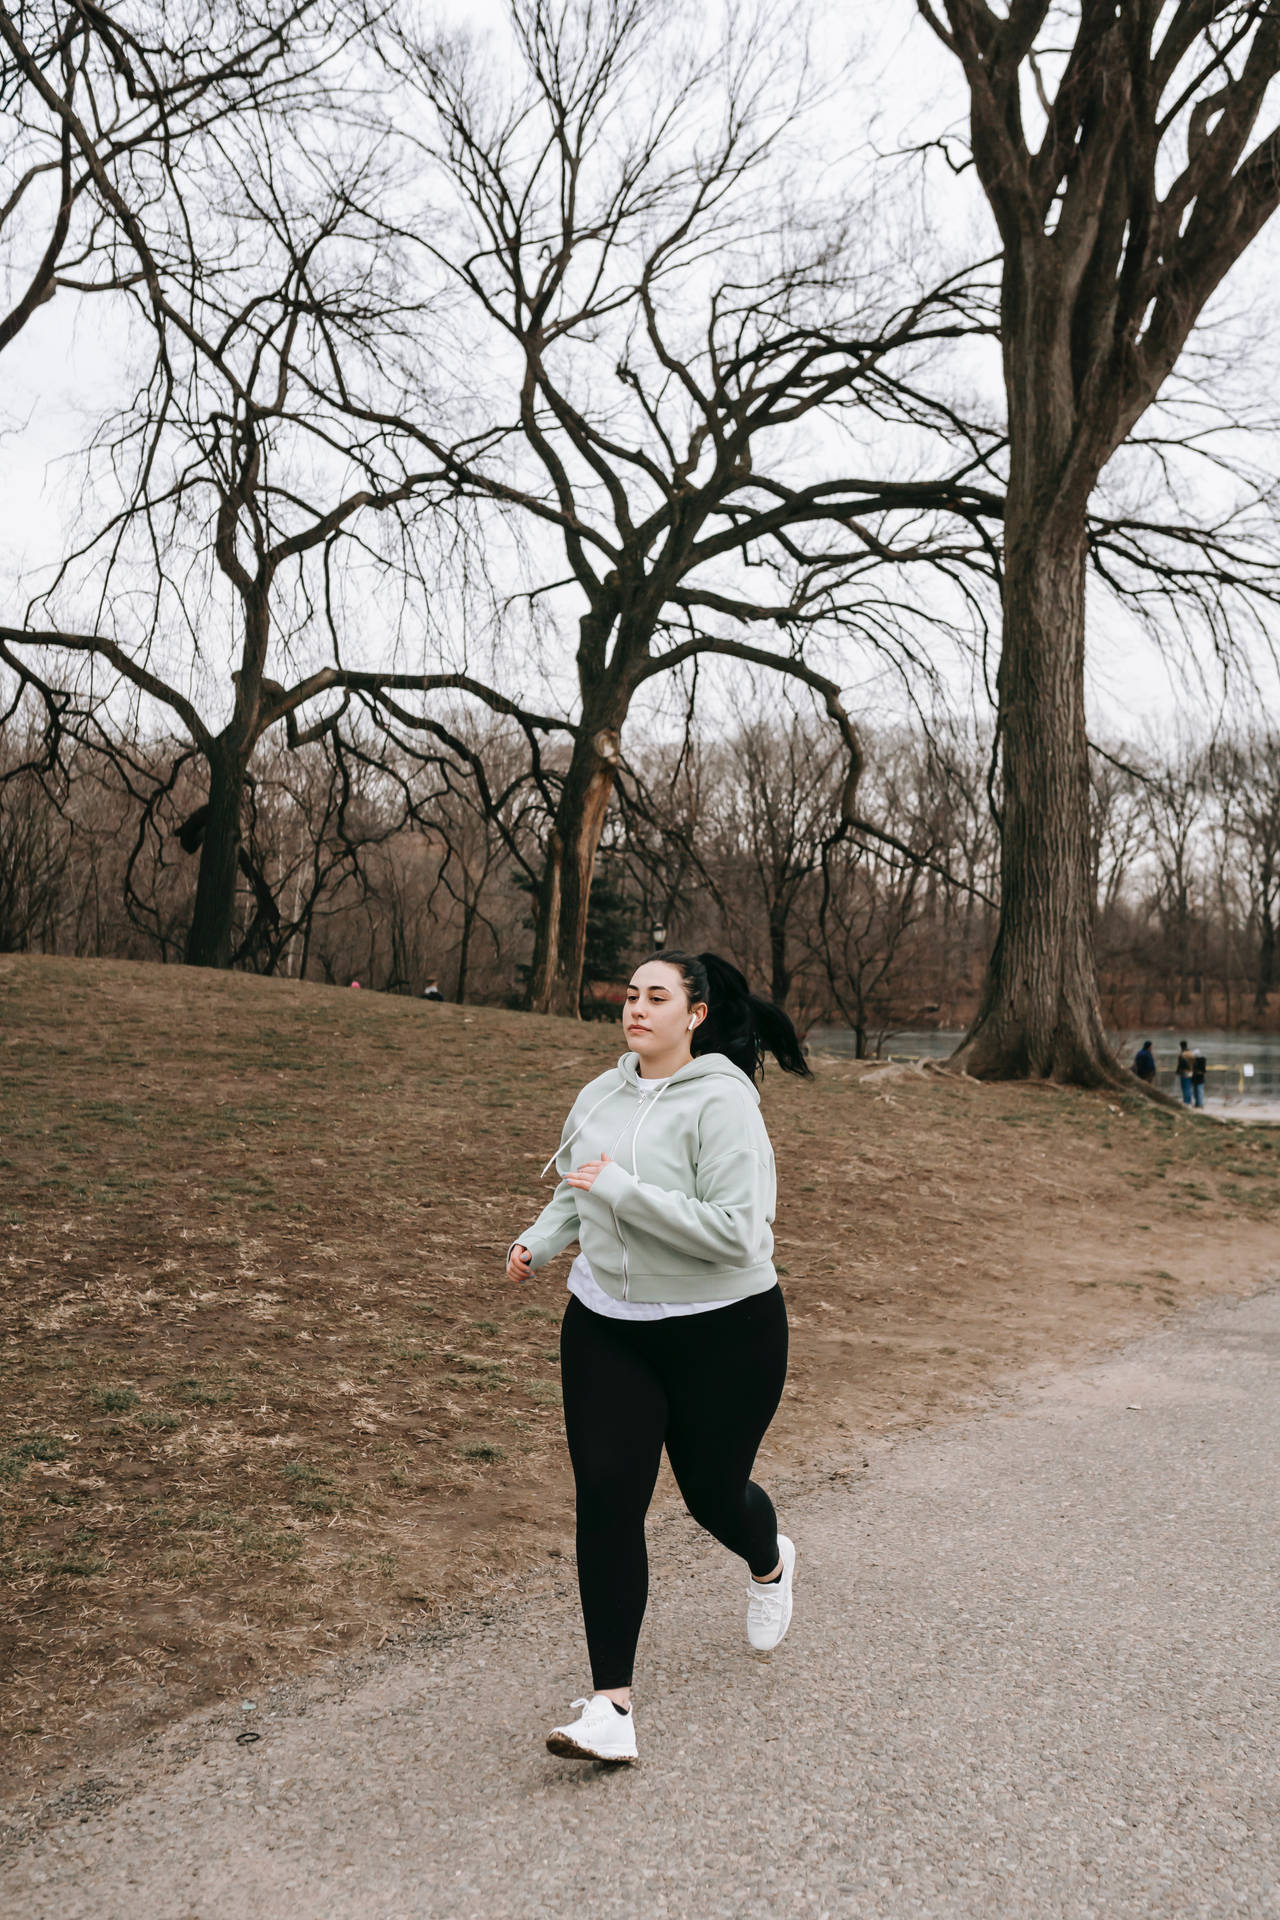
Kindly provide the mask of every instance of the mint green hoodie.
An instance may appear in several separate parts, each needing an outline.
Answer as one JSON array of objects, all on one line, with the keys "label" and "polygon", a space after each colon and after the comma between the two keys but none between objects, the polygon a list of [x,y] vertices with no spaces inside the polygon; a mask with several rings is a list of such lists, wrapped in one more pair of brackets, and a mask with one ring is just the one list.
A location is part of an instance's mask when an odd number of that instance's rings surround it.
[{"label": "mint green hoodie", "polygon": [[534,1224],[517,1239],[528,1248],[535,1271],[577,1239],[600,1287],[614,1299],[666,1303],[730,1300],[766,1291],[777,1283],[772,1261],[776,1184],[774,1159],[754,1082],[719,1052],[695,1057],[653,1094],[638,1089],[639,1058],[629,1051],[609,1070],[587,1085],[575,1099],[553,1162],[561,1177],[585,1162],[610,1157],[588,1193],[562,1182]]}]

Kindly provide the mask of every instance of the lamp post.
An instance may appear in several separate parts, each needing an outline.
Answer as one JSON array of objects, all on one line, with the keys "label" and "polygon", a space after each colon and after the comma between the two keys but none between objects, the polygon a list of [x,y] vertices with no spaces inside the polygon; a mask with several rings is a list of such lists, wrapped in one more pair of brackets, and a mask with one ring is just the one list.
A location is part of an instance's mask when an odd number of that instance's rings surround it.
[{"label": "lamp post", "polygon": [[659,952],[664,948],[667,937],[667,929],[663,923],[654,923],[651,927],[651,942],[654,950]]}]

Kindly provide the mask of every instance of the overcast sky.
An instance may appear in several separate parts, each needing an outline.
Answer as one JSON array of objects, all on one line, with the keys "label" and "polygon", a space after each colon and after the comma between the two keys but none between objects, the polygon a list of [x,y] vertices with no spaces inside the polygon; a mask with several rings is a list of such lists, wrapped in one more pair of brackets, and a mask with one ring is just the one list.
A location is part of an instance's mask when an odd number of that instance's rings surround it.
[{"label": "overcast sky", "polygon": [[[12,619],[46,575],[44,570],[65,548],[79,471],[73,456],[92,429],[94,395],[116,389],[125,336],[108,300],[83,301],[64,295],[46,308],[5,353],[0,464],[0,577]],[[819,71],[833,73],[853,57],[845,125],[888,150],[922,133],[962,124],[964,104],[953,63],[919,21],[912,0],[893,0],[874,12],[878,31],[868,39],[864,9],[820,5],[815,12],[814,50]],[[1093,727],[1106,735],[1139,737],[1148,726],[1167,731],[1190,708],[1214,710],[1224,690],[1210,663],[1201,661],[1202,681],[1177,648],[1166,654],[1094,594],[1090,614],[1089,692]],[[1217,305],[1224,314],[1271,286],[1280,263],[1280,224],[1274,222]],[[961,228],[977,247],[990,248],[992,234],[985,208],[967,183],[944,188],[939,179],[933,218]],[[1252,648],[1258,689],[1250,704],[1280,716],[1280,678],[1262,646]],[[957,661],[949,673],[954,698],[961,707],[973,699],[970,668]],[[500,11],[492,0],[472,1],[458,15],[470,21]],[[875,687],[874,704],[901,702],[891,682]],[[853,704],[872,698],[865,686]]]}]

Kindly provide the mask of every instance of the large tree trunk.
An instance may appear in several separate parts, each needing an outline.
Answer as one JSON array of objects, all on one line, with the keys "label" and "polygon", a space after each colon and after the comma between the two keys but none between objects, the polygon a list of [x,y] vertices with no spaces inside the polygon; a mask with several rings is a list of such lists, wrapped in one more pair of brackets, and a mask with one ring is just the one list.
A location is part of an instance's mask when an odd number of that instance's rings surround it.
[{"label": "large tree trunk", "polygon": [[1002,779],[1000,920],[975,1023],[954,1059],[976,1077],[1057,1079],[1087,1085],[1108,1083],[1118,1072],[1103,1029],[1095,955],[1088,752],[1084,705],[1085,617],[1088,498],[1111,448],[1082,422],[1071,331],[1071,305],[1053,246],[1008,240],[1003,269],[1001,331],[1009,426],[1009,476],[1005,505],[1002,647],[997,686]]},{"label": "large tree trunk", "polygon": [[240,668],[231,675],[235,688],[235,706],[231,721],[209,750],[210,785],[207,820],[204,827],[195,905],[187,943],[186,964],[228,969],[232,963],[237,872],[245,871],[254,887],[260,917],[279,923],[271,893],[242,852],[242,831],[245,779],[256,736],[263,695],[263,675],[270,635],[269,577],[262,576],[238,585],[244,615],[244,639]]},{"label": "large tree trunk", "polygon": [[187,964],[225,969],[230,966],[233,947],[234,914],[240,854],[245,767],[240,756],[223,742],[217,742],[209,757],[210,777],[208,812],[203,831],[195,903],[185,954]]},{"label": "large tree trunk", "polygon": [[1094,950],[1084,693],[1085,529],[1083,514],[1007,523],[1003,642],[998,684],[1003,778],[1001,919],[975,1024],[954,1060],[977,1077],[1036,1077],[1103,1085],[1117,1072],[1102,1023]]},{"label": "large tree trunk", "polygon": [[550,837],[538,905],[535,946],[527,998],[529,1010],[578,1018],[590,892],[595,858],[613,788],[618,757],[617,728],[584,722],[579,731]]}]

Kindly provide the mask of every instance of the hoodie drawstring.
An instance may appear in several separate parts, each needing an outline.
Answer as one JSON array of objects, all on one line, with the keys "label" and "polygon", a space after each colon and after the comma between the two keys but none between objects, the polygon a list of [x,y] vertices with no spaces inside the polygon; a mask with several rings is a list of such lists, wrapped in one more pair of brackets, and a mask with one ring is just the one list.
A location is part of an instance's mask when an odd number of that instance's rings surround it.
[{"label": "hoodie drawstring", "polygon": [[571,1144],[587,1124],[595,1111],[613,1097],[617,1089],[612,1087],[595,1105],[567,1138],[563,1138],[541,1171],[539,1178],[545,1178],[546,1173],[556,1162],[559,1152]]},{"label": "hoodie drawstring", "polygon": [[[646,1119],[671,1083],[669,1078],[652,1099],[642,1102],[642,1110],[637,1119],[632,1141],[632,1177],[638,1177],[636,1150],[640,1131]],[[554,1164],[560,1151],[571,1144],[586,1126],[594,1113],[613,1096],[617,1089],[610,1090],[589,1112],[568,1137],[563,1139],[542,1170],[539,1179],[544,1178],[547,1172]]]},{"label": "hoodie drawstring", "polygon": [[639,1134],[643,1125],[671,1083],[669,1079],[647,1103],[643,1112],[639,1115],[632,1139],[633,1177],[638,1178],[637,1147]]}]

